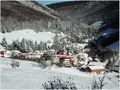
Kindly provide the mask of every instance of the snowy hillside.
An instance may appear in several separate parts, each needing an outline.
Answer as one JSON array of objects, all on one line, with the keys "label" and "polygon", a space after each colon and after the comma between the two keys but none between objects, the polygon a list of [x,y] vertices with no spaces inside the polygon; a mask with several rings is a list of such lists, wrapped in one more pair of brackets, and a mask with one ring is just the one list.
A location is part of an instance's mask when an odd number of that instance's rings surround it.
[{"label": "snowy hillside", "polygon": [[[21,0],[23,1],[17,0],[13,0],[12,2],[10,1],[6,1],[2,0],[1,3],[1,27],[0,32],[6,33],[4,32],[10,32],[16,30],[26,29],[27,28],[36,30],[40,31],[38,30],[48,31],[48,29],[46,29],[48,23],[49,22],[53,21],[59,18],[59,14],[55,11],[52,9],[48,8],[48,7],[41,4],[38,3],[40,2],[28,0]],[[44,27],[45,29],[43,29]]]},{"label": "snowy hillside", "polygon": [[[52,45],[53,41],[53,37],[55,36],[55,33],[49,32],[38,32],[38,33],[31,29],[26,29],[24,30],[19,30],[8,33],[0,33],[0,41],[4,38],[6,38],[6,40],[9,44],[12,43],[13,40],[17,40],[17,39],[21,41],[23,38],[27,40],[31,40],[36,41],[39,43],[40,41],[45,42],[50,41]],[[64,37],[66,35],[62,33],[58,35],[60,35],[60,36]]]},{"label": "snowy hillside", "polygon": [[[57,67],[47,68],[42,69],[40,64],[33,62],[21,60],[15,60],[18,61],[20,63],[20,67],[16,68],[11,68],[10,66],[12,59],[5,58],[1,58],[0,61],[1,80],[1,89],[43,89],[43,88],[42,84],[49,80],[51,80],[55,77],[61,78],[63,80],[68,80],[70,76],[72,82],[74,82],[77,88],[80,89],[91,89],[91,83],[93,79],[93,75],[91,75],[87,73],[83,73],[78,70],[77,70],[73,68],[55,68]],[[105,82],[107,82],[107,83],[103,88],[118,90],[118,86],[115,84],[118,84],[118,78],[114,76],[118,75],[115,73],[109,73],[106,75]],[[112,82],[107,78],[110,77],[113,82]],[[96,76],[99,77],[101,76]],[[61,73],[60,71],[61,69]],[[114,82],[116,83],[113,83]]]},{"label": "snowy hillside", "polygon": [[[35,2],[31,1],[33,2],[29,1],[31,2],[27,1],[29,2],[23,1],[19,1],[19,0],[17,1],[25,5],[26,6],[27,6],[41,12],[44,14],[45,14],[55,19],[57,18],[57,17],[49,13],[50,12],[56,13],[55,12],[55,11],[49,8],[48,7],[38,3],[34,1]],[[45,10],[46,8],[46,12]]]}]

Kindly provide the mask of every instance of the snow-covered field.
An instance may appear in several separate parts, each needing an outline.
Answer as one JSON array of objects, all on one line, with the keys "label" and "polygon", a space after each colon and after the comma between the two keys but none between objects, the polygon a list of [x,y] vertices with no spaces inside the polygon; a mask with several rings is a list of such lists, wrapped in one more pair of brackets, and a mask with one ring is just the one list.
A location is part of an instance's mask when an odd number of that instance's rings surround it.
[{"label": "snow-covered field", "polygon": [[[69,77],[71,77],[71,81],[74,82],[78,89],[82,90],[85,89],[90,90],[91,88],[91,83],[93,79],[94,76],[88,73],[82,72],[72,67],[73,68],[64,68],[66,67],[59,68],[55,66],[49,67],[43,69],[41,64],[39,64],[35,62],[26,61],[22,60],[15,60],[18,61],[20,63],[20,67],[18,68],[12,68],[10,64],[11,64],[12,59],[6,58],[0,58],[0,62],[1,80],[1,89],[33,89],[31,90],[38,89],[43,89],[43,88],[42,84],[46,82],[46,81],[50,79],[50,80],[54,78],[54,76],[55,76],[62,79],[62,80],[66,80],[65,81],[69,79]],[[118,84],[118,78],[116,77],[117,73],[109,73],[106,75],[105,82],[107,82],[107,83],[103,88],[107,89],[118,90],[118,86],[117,85],[112,82],[114,82]],[[112,81],[111,81],[106,77],[108,76],[110,77]],[[98,75],[100,76],[96,76],[96,77],[100,77],[103,75]]]},{"label": "snow-covered field", "polygon": [[[36,41],[39,43],[41,41],[45,42],[50,41],[52,44],[53,42],[53,38],[55,35],[55,33],[49,32],[35,32],[34,30],[30,29],[27,29],[23,30],[19,30],[6,33],[0,33],[0,43],[2,39],[5,38],[7,39],[5,40],[9,43],[12,43],[13,40],[17,40],[17,39],[21,41],[23,38],[27,40],[31,40]],[[60,34],[59,35],[63,37],[64,36],[66,35],[62,33]]]}]

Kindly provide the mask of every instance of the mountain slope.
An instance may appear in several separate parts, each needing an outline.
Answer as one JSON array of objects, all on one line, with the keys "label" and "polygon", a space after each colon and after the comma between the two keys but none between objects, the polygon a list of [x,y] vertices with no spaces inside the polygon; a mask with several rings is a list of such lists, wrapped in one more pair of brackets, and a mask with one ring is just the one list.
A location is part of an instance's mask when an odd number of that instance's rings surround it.
[{"label": "mountain slope", "polygon": [[[77,33],[80,33],[82,31],[86,31],[86,25],[84,23],[80,22],[72,21],[68,19],[67,20],[58,12],[48,7],[38,3],[39,2],[33,1],[2,1],[1,4],[1,32],[4,33],[19,30],[31,29],[37,31],[35,32],[44,31],[48,31],[58,33],[62,32],[66,34],[67,34],[73,38],[73,40],[74,41],[76,41],[76,39],[74,39],[75,36],[76,38]],[[71,36],[72,35],[74,36]]]},{"label": "mountain slope", "polygon": [[[58,14],[53,10],[36,2],[37,1],[1,1],[1,27],[2,25],[1,30],[1,32],[8,32],[19,29],[23,29],[33,27],[31,26],[36,27],[32,25],[34,24],[38,23],[37,24],[39,28],[39,25],[44,28],[47,24],[48,21],[50,20],[54,20],[58,18]],[[27,26],[26,24],[27,22]]]},{"label": "mountain slope", "polygon": [[67,1],[65,2],[58,3],[47,5],[47,6],[59,12],[61,15],[66,16],[78,21],[79,22],[84,22],[88,24],[91,24],[97,21],[103,21],[104,19],[116,16],[119,17],[119,8],[118,10],[119,6],[119,2],[117,1],[103,1],[105,2],[97,1]]},{"label": "mountain slope", "polygon": [[[106,20],[106,18],[110,20],[109,18],[115,17],[116,21],[114,22],[118,22],[119,15],[118,11],[119,3],[114,1],[109,2],[109,1],[105,2],[95,1],[70,1],[52,4],[45,6],[35,1],[2,1],[1,4],[1,31],[2,33],[9,32],[16,30],[20,30],[31,29],[37,31],[37,32],[42,31],[48,31],[57,33],[62,32],[71,37],[72,38],[71,41],[74,42],[82,42],[81,39],[85,39],[93,37],[91,33],[95,30],[90,28],[94,26],[97,31],[100,26],[101,28],[101,23]],[[85,34],[85,37],[79,37],[79,34]],[[100,22],[98,26],[98,24],[99,20]]]},{"label": "mountain slope", "polygon": [[[65,18],[64,19],[68,20],[72,22],[74,22],[79,25],[80,23],[84,23],[85,26],[89,25],[87,26],[89,27],[83,30],[87,37],[87,35],[91,35],[91,36],[87,38],[89,38],[93,37],[95,32],[98,34],[95,36],[99,36],[99,33],[96,32],[98,31],[102,33],[101,30],[98,30],[102,27],[106,26],[107,27],[103,30],[107,30],[107,28],[110,28],[114,30],[112,31],[117,31],[115,30],[119,28],[119,1],[65,1],[67,2],[63,2],[51,4],[47,5],[48,7],[53,9],[57,11],[61,15]],[[114,42],[114,40],[109,38],[110,39],[109,42],[107,38],[107,43],[115,43]],[[117,35],[115,35],[112,37],[116,37],[117,41],[119,38],[118,38],[119,36],[117,32]],[[105,43],[101,44],[104,46]],[[104,39],[103,40],[104,42]]]}]

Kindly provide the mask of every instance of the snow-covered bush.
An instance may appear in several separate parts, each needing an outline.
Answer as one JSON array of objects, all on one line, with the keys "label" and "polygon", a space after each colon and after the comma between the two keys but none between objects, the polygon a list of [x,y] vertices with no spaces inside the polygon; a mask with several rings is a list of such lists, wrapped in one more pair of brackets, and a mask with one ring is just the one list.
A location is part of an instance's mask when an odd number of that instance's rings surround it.
[{"label": "snow-covered bush", "polygon": [[[56,90],[60,89],[64,90],[62,89],[69,90],[77,90],[77,88],[73,82],[69,81],[65,81],[61,79],[57,78],[55,79],[54,77],[54,80],[49,80],[42,84],[43,88],[47,90],[47,89],[52,90],[52,89]],[[70,79],[70,78],[69,77],[69,79]]]},{"label": "snow-covered bush", "polygon": [[12,68],[14,68],[19,67],[20,63],[14,60],[13,59],[11,64]]}]

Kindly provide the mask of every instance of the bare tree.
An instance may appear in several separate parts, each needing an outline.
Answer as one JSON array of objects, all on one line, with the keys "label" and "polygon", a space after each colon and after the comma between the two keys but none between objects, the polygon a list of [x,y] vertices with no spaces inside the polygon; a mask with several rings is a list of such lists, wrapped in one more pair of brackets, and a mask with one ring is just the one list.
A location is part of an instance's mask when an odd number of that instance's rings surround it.
[{"label": "bare tree", "polygon": [[92,90],[98,89],[102,89],[107,83],[108,82],[104,82],[105,76],[105,74],[103,77],[99,77],[98,80],[94,77],[92,84]]},{"label": "bare tree", "polygon": [[[60,89],[63,90],[65,89],[66,90],[77,90],[77,89],[74,83],[70,81],[65,81],[58,78],[57,79],[51,80],[49,80],[43,84],[42,85],[44,89],[49,90],[53,90],[51,89],[58,90]],[[70,79],[70,78],[69,77],[69,79]]]}]

